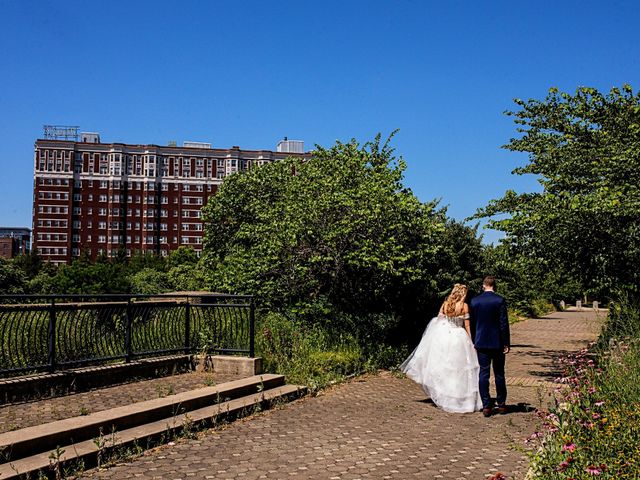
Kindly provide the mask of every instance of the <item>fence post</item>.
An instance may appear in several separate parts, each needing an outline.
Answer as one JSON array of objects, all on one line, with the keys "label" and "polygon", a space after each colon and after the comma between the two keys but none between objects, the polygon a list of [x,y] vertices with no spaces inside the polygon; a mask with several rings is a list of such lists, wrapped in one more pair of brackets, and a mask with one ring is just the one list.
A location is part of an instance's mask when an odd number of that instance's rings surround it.
[{"label": "fence post", "polygon": [[130,297],[127,302],[125,317],[126,322],[125,339],[125,353],[126,351],[125,362],[130,363],[132,355],[132,322],[131,301]]},{"label": "fence post", "polygon": [[49,314],[48,342],[48,360],[49,370],[52,374],[55,370],[56,366],[55,335],[56,335],[56,322],[55,299],[51,298],[51,304]]},{"label": "fence post", "polygon": [[189,297],[186,298],[185,319],[185,339],[184,344],[185,350],[185,354],[190,354],[190,336],[191,332],[190,323],[190,308]]},{"label": "fence post", "polygon": [[250,340],[249,338],[250,343],[249,348],[249,356],[253,358],[255,355],[255,304],[253,298],[251,298],[250,303]]}]

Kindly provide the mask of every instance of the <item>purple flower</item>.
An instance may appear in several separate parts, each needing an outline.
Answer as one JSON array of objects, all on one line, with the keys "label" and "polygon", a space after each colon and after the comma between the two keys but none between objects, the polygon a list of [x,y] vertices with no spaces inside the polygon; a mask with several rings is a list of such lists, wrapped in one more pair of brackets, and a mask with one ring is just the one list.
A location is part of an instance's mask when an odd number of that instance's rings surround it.
[{"label": "purple flower", "polygon": [[585,470],[586,472],[592,475],[599,475],[603,472],[602,471],[600,468],[593,465],[590,465],[585,468]]}]

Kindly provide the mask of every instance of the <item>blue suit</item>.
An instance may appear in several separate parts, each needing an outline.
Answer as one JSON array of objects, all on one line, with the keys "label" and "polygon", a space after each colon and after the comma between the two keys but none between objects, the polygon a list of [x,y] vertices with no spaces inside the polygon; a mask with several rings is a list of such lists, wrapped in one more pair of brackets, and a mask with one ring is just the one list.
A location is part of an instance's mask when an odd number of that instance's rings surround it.
[{"label": "blue suit", "polygon": [[502,296],[490,291],[486,291],[470,300],[470,308],[471,326],[474,333],[474,345],[476,349],[480,366],[479,381],[479,391],[484,408],[491,408],[491,401],[489,387],[491,366],[493,366],[496,388],[496,400],[498,405],[505,405],[507,393],[504,369],[505,365],[504,347],[510,347],[510,334],[506,301]]}]

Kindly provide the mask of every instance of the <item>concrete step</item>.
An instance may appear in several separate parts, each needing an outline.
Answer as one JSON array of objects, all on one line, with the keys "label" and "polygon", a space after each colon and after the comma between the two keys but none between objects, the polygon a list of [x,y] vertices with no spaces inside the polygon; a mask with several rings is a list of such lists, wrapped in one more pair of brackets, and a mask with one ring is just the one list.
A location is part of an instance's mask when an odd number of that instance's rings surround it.
[{"label": "concrete step", "polygon": [[75,417],[4,433],[0,435],[0,461],[12,461],[41,452],[54,450],[58,445],[69,445],[108,434],[113,431],[121,431],[129,428],[174,416],[214,404],[277,387],[286,383],[283,375],[263,374],[229,382],[212,387],[208,387],[132,404],[83,416]]},{"label": "concrete step", "polygon": [[0,465],[0,480],[39,478],[38,475],[45,475],[51,478],[64,478],[66,472],[93,467],[113,454],[130,449],[138,451],[168,440],[184,432],[215,425],[248,415],[277,403],[292,400],[308,393],[306,387],[294,385],[283,385],[181,414],[79,442],[68,442],[51,451],[39,453]]},{"label": "concrete step", "polygon": [[[57,467],[61,472],[81,463],[84,469],[97,464],[99,455],[103,459],[115,450],[128,448],[143,449],[179,434],[188,429],[202,428],[253,413],[258,408],[266,408],[278,400],[287,401],[306,394],[306,387],[291,385],[285,385],[202,408],[178,415],[81,442],[66,444],[57,449],[58,454],[54,451],[37,454],[8,463],[0,466],[0,480],[33,478],[40,471],[47,472],[54,476]],[[54,469],[50,469],[53,463]]]}]

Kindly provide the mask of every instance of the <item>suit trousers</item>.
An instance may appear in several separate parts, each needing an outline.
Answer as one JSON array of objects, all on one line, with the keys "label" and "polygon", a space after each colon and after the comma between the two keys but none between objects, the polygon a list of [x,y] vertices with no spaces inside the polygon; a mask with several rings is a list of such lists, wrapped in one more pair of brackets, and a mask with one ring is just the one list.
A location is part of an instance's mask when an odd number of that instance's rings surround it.
[{"label": "suit trousers", "polygon": [[479,375],[479,391],[483,406],[483,408],[491,408],[490,385],[490,375],[491,365],[493,365],[493,370],[495,379],[496,393],[496,403],[500,406],[506,403],[507,392],[505,374],[505,355],[502,349],[488,349],[476,348],[480,368]]}]

